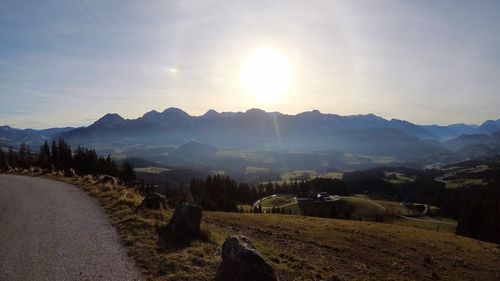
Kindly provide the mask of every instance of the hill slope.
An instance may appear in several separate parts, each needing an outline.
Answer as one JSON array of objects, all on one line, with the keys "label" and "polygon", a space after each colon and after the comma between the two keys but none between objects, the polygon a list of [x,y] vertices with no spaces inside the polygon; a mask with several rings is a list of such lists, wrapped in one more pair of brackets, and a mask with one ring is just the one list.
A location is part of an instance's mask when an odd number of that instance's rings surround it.
[{"label": "hill slope", "polygon": [[[202,223],[204,238],[186,243],[158,243],[157,227],[167,223],[173,211],[156,211],[136,212],[135,209],[141,201],[141,197],[127,189],[100,187],[87,183],[84,188],[97,197],[109,214],[112,221],[138,266],[154,280],[211,280],[214,276],[220,260],[220,249],[225,238],[230,235],[241,234],[248,236],[253,244],[278,271],[284,280],[469,280],[498,280],[500,273],[500,248],[494,244],[482,242],[452,234],[387,224],[315,218],[290,215],[210,212],[204,212]],[[65,179],[77,184],[83,184],[82,179]]]}]

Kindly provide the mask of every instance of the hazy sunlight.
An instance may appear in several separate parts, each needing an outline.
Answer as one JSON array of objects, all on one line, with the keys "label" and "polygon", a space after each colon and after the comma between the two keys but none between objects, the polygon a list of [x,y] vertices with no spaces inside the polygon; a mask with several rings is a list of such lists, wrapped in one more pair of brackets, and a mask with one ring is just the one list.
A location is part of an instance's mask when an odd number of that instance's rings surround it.
[{"label": "hazy sunlight", "polygon": [[291,71],[287,58],[280,52],[270,48],[258,48],[247,56],[243,63],[241,73],[241,81],[245,91],[259,102],[269,103],[275,100],[290,87]]}]

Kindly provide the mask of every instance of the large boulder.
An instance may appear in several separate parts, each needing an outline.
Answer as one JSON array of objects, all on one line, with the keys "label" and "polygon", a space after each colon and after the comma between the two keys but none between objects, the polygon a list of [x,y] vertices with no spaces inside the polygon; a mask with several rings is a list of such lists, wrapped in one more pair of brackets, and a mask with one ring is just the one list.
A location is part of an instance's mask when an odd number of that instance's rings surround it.
[{"label": "large boulder", "polygon": [[159,193],[153,192],[151,192],[146,195],[144,199],[138,207],[141,208],[153,209],[155,210],[166,209],[168,208],[167,199],[165,196]]},{"label": "large boulder", "polygon": [[118,183],[118,179],[112,176],[108,175],[101,175],[100,177],[99,175],[98,182],[100,184],[106,184],[117,185]]},{"label": "large boulder", "polygon": [[191,204],[184,202],[176,208],[172,217],[169,224],[160,229],[159,233],[162,238],[166,239],[173,238],[177,239],[182,238],[191,238],[198,237],[200,233],[200,227],[202,216],[202,209],[200,206]]},{"label": "large boulder", "polygon": [[218,281],[275,281],[280,280],[272,267],[261,255],[256,249],[252,247],[248,238],[241,235],[235,235],[226,239],[222,247],[222,262],[217,272],[216,279]]}]

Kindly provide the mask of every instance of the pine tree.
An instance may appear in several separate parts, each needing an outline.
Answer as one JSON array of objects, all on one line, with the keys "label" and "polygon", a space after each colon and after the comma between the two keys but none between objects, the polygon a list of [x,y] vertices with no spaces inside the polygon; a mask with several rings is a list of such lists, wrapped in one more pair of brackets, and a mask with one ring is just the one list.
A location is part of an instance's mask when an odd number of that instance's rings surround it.
[{"label": "pine tree", "polygon": [[61,167],[65,169],[69,169],[71,167],[72,163],[72,152],[70,147],[63,139],[59,139],[57,147],[58,155],[58,159]]},{"label": "pine tree", "polygon": [[51,163],[58,169],[60,169],[61,168],[61,164],[59,160],[60,160],[59,157],[58,148],[55,140],[52,141],[51,150]]},{"label": "pine tree", "polygon": [[18,154],[17,165],[15,166],[17,166],[24,169],[27,168],[27,147],[25,143],[21,143]]},{"label": "pine tree", "polygon": [[47,141],[45,141],[43,145],[40,148],[40,153],[38,161],[41,168],[46,169],[50,168],[51,164],[50,157],[51,159],[50,153],[50,149]]},{"label": "pine tree", "polygon": [[0,148],[0,171],[5,170],[7,166],[7,161],[5,153],[1,147]]},{"label": "pine tree", "polygon": [[329,213],[329,217],[332,218],[338,218],[338,214],[335,206],[332,206],[330,209]]},{"label": "pine tree", "polygon": [[8,165],[13,168],[16,167],[16,162],[17,162],[16,158],[16,154],[13,151],[12,145],[11,147],[10,145],[8,152],[7,161],[7,165]]},{"label": "pine tree", "polygon": [[133,168],[132,164],[126,161],[124,161],[122,165],[122,169],[120,178],[126,183],[129,183],[136,180],[136,175]]}]

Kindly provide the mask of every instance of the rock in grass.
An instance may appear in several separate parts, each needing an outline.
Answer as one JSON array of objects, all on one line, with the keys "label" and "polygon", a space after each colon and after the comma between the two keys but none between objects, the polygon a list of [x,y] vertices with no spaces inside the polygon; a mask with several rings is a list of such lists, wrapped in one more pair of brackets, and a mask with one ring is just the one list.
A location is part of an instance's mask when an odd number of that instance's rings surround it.
[{"label": "rock in grass", "polygon": [[112,176],[108,175],[101,175],[100,177],[99,175],[98,182],[100,184],[108,184],[117,185],[118,183],[118,179]]},{"label": "rock in grass", "polygon": [[235,235],[226,239],[222,247],[222,262],[217,272],[216,279],[218,281],[275,281],[280,280],[272,267],[261,255],[256,249],[251,246],[248,238],[241,235]]},{"label": "rock in grass", "polygon": [[67,177],[79,177],[76,172],[73,168],[68,168],[70,169],[65,169],[64,172],[64,176]]},{"label": "rock in grass", "polygon": [[153,192],[151,192],[146,195],[144,199],[141,203],[138,208],[144,208],[151,209],[155,210],[166,209],[168,208],[167,199],[165,196],[159,193]]},{"label": "rock in grass", "polygon": [[168,225],[160,229],[159,233],[162,238],[166,239],[173,238],[178,239],[199,237],[200,233],[200,227],[202,216],[202,209],[200,206],[186,203],[184,202],[178,206],[175,210],[173,215]]}]

